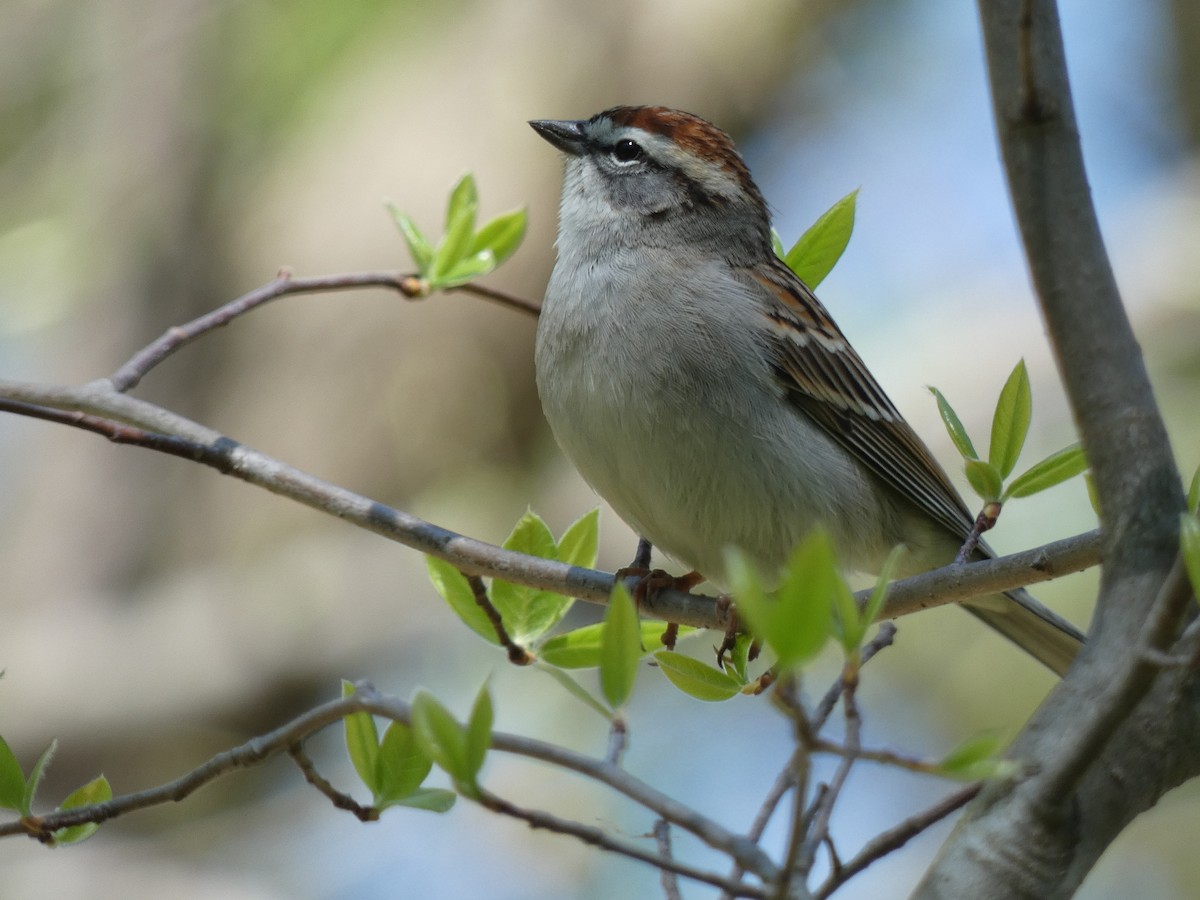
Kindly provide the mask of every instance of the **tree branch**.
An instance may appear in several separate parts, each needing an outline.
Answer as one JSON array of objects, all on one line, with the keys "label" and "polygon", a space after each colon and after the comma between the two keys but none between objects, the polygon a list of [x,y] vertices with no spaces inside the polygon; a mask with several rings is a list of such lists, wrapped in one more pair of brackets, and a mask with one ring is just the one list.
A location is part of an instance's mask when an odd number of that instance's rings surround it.
[{"label": "tree branch", "polygon": [[[0,837],[24,834],[47,840],[60,828],[87,823],[100,823],[124,814],[184,799],[202,786],[236,769],[257,765],[279,754],[292,754],[305,771],[305,758],[293,749],[317,732],[356,712],[366,712],[411,726],[411,705],[397,698],[381,695],[364,683],[352,695],[320,705],[272,731],[215,756],[192,771],[164,785],[122,796],[103,802],[0,824]],[[537,740],[494,731],[491,746],[493,750],[536,759],[602,783],[668,821],[688,831],[713,848],[730,855],[744,869],[769,882],[776,877],[776,867],[754,842],[728,831],[713,820],[672,799],[614,765]],[[727,888],[736,883],[711,873],[693,874],[695,870],[674,864],[673,871]],[[316,787],[341,806],[347,798],[326,785]],[[667,864],[636,849],[628,854],[661,866]],[[763,896],[743,885],[738,896]],[[550,815],[542,813],[541,827],[550,827]],[[554,827],[567,834],[576,830]]]},{"label": "tree branch", "polygon": [[979,0],[989,75],[1001,151],[1024,247],[1052,346],[1094,475],[1102,514],[1105,565],[1091,635],[1068,676],[1054,689],[1009,750],[1011,758],[1028,763],[1020,780],[988,784],[961,820],[913,896],[920,898],[1070,897],[1110,842],[1138,813],[1152,805],[1167,789],[1200,772],[1200,689],[1196,673],[1183,666],[1160,667],[1145,655],[1171,650],[1192,610],[1183,611],[1168,577],[1177,555],[1178,514],[1184,506],[1182,488],[1142,359],[1114,281],[1091,200],[1073,109],[1057,12],[1053,0]]},{"label": "tree branch", "polygon": [[[84,429],[118,443],[139,446],[195,461],[454,564],[466,575],[480,575],[567,594],[594,603],[606,604],[615,580],[611,574],[511,552],[456,533],[317,478],[159,406],[117,391],[105,378],[76,388],[0,380],[0,410]],[[881,616],[890,619],[946,603],[1055,578],[1090,567],[1099,561],[1099,534],[1089,533],[1003,558],[952,566],[893,583]],[[715,597],[664,588],[642,603],[643,612],[659,619],[702,628],[725,628],[728,618]]]},{"label": "tree branch", "polygon": [[[287,268],[280,270],[277,278],[183,325],[170,327],[164,334],[130,358],[108,379],[115,390],[123,394],[135,387],[150,370],[176,351],[194,340],[275,299],[294,294],[320,293],[368,288],[383,288],[397,291],[408,300],[424,299],[426,295],[419,276],[395,272],[367,272],[295,279]],[[470,294],[527,314],[538,315],[540,309],[537,305],[482,285],[466,284],[450,289],[456,292]]]},{"label": "tree branch", "polygon": [[543,829],[572,836],[589,845],[650,864],[665,874],[672,873],[724,889],[733,896],[766,899],[770,896],[764,888],[739,882],[734,882],[718,874],[706,871],[677,861],[671,856],[650,851],[614,837],[600,828],[561,818],[539,810],[532,810],[520,807],[488,791],[480,789],[479,803],[489,810],[524,821],[532,828]]}]

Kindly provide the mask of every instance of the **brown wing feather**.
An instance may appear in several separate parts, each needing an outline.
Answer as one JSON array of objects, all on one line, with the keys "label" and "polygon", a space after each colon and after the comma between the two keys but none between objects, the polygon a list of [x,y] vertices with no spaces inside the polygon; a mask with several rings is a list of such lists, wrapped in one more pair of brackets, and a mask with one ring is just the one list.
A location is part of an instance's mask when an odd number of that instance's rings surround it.
[{"label": "brown wing feather", "polygon": [[910,499],[953,534],[965,538],[974,520],[942,468],[880,387],[813,293],[778,259],[767,274],[751,273],[779,301],[767,310],[775,334],[776,367],[794,404],[864,463],[883,482]]}]

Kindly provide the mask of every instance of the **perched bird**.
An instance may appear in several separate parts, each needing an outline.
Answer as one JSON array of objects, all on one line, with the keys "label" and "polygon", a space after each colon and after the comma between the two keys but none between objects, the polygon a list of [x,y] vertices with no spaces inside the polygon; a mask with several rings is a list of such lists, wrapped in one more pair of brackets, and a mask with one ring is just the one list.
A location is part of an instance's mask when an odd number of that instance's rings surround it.
[{"label": "perched bird", "polygon": [[[587,481],[644,539],[719,586],[726,586],[725,548],[735,546],[772,570],[781,566],[810,528],[825,527],[846,569],[877,573],[893,546],[907,545],[905,575],[949,564],[973,526],[974,518],[930,452],[894,406],[820,302],[773,252],[766,203],[727,133],[695,115],[660,107],[615,107],[582,121],[532,121],[530,126],[566,156],[555,266],[548,284],[536,339],[536,377],[544,413],[560,446]],[[966,601],[964,607],[1061,675],[1083,642],[1078,630],[1019,590]],[[982,544],[975,556],[992,555]]]}]

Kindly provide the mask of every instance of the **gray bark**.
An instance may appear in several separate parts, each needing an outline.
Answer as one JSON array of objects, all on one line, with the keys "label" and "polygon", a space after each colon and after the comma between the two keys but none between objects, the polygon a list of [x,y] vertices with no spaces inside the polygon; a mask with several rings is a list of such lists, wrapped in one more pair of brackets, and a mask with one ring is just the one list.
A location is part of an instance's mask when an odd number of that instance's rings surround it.
[{"label": "gray bark", "polygon": [[1011,756],[1026,763],[1023,773],[1011,782],[990,785],[969,808],[913,896],[920,898],[1059,898],[1072,895],[1101,854],[1128,823],[1172,787],[1200,773],[1200,681],[1193,665],[1164,665],[1164,653],[1195,662],[1199,637],[1187,582],[1176,565],[1179,515],[1184,507],[1181,484],[1137,343],[1119,297],[1092,204],[1071,99],[1057,12],[1053,0],[979,0],[997,128],[1012,199],[1034,285],[1077,425],[1091,462],[1102,511],[1105,564],[1089,641],[1070,673],[1048,697],[1011,748]]}]

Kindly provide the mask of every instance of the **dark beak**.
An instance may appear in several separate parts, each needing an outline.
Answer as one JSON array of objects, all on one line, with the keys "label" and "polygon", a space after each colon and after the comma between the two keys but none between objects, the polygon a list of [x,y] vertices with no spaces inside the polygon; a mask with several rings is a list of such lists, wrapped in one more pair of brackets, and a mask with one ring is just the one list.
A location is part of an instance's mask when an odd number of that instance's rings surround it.
[{"label": "dark beak", "polygon": [[528,122],[539,135],[561,151],[569,155],[581,155],[585,148],[584,126],[587,122],[579,121],[536,120]]}]

